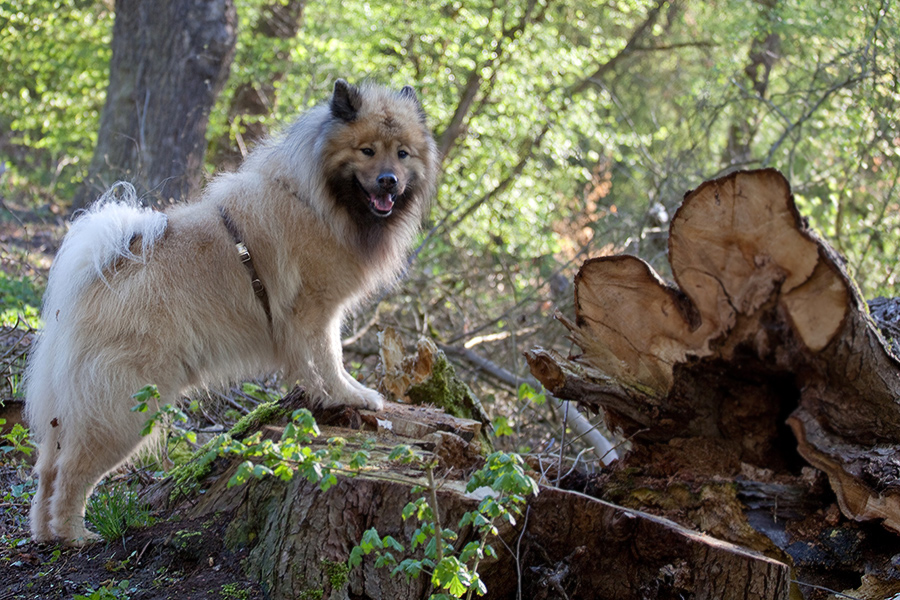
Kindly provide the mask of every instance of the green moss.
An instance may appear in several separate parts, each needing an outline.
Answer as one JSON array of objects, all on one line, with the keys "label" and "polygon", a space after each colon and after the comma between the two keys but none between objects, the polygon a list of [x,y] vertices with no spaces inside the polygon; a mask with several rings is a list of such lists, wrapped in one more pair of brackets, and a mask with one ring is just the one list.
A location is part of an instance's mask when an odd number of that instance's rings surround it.
[{"label": "green moss", "polygon": [[230,600],[248,600],[250,597],[250,591],[247,589],[235,583],[231,583],[227,584],[224,584],[221,589],[221,597]]},{"label": "green moss", "polygon": [[[215,452],[211,452],[214,439],[195,451],[191,458],[169,472],[174,484],[169,499],[173,502],[181,496],[190,496],[196,493],[200,487],[199,482],[209,474],[213,463],[218,456]],[[289,415],[289,409],[282,407],[276,402],[265,402],[238,421],[228,433],[231,437],[240,439],[259,429],[262,425],[275,422],[284,417]]]},{"label": "green moss", "polygon": [[297,596],[297,600],[321,600],[324,596],[324,590],[320,589],[316,589],[314,590],[307,590],[302,592]]},{"label": "green moss", "polygon": [[471,407],[471,402],[466,402],[472,393],[466,384],[459,379],[453,366],[442,352],[437,352],[430,377],[425,381],[411,387],[407,395],[417,404],[430,403],[440,407],[449,413],[462,418],[473,418]]},{"label": "green moss", "polygon": [[189,560],[198,560],[202,557],[204,540],[201,532],[184,530],[181,530],[174,533],[169,541],[169,545],[174,549],[177,556],[182,559]]},{"label": "green moss", "polygon": [[[431,375],[427,380],[411,387],[407,393],[408,397],[416,404],[431,404],[442,409],[447,413],[455,417],[479,421],[486,426],[489,422],[479,402],[467,384],[458,377],[454,367],[443,352],[436,352]],[[483,426],[479,440],[482,445],[482,453],[487,454],[493,451],[493,445]]]},{"label": "green moss", "polygon": [[321,564],[325,574],[330,584],[332,591],[342,589],[347,582],[350,570],[347,564],[343,562],[335,562],[323,560]]},{"label": "green moss", "polygon": [[275,402],[266,402],[260,404],[251,412],[239,420],[228,433],[234,438],[240,438],[259,429],[263,425],[271,423],[289,415],[289,410]]},{"label": "green moss", "polygon": [[182,465],[187,463],[193,458],[194,452],[187,440],[180,436],[171,438],[168,443],[166,454],[170,461],[175,465]]},{"label": "green moss", "polygon": [[172,489],[170,493],[169,500],[173,502],[181,496],[190,496],[196,493],[200,487],[199,482],[210,472],[212,464],[218,455],[212,452],[213,440],[205,444],[194,453],[193,458],[171,470],[169,474],[173,481]]}]

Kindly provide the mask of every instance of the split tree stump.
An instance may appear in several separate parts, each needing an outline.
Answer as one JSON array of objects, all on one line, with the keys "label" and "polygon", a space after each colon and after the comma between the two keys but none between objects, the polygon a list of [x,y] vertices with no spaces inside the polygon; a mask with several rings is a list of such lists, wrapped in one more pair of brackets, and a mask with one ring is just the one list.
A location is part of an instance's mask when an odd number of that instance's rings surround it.
[{"label": "split tree stump", "polygon": [[855,520],[879,520],[890,530],[900,533],[900,363],[875,325],[840,256],[809,228],[796,209],[788,182],[777,170],[734,173],[704,184],[686,195],[670,226],[669,255],[675,285],[666,284],[645,261],[626,255],[587,260],[575,279],[575,322],[559,317],[583,352],[568,359],[539,347],[526,353],[532,372],[555,396],[605,411],[612,426],[618,426],[641,447],[686,438],[685,447],[702,448],[703,456],[692,459],[717,464],[722,474],[734,476],[741,463],[768,469],[784,469],[795,460],[793,448],[809,463],[826,473],[844,515]]}]

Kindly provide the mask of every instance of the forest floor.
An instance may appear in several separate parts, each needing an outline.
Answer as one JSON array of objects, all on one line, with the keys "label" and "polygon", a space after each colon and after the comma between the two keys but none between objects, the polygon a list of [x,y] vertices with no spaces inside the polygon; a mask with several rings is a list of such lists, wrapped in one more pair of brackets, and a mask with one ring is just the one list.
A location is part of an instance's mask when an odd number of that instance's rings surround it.
[{"label": "forest floor", "polygon": [[[6,499],[0,504],[0,536],[4,543],[0,550],[0,600],[97,600],[118,599],[141,600],[176,598],[180,600],[256,600],[264,597],[261,588],[244,574],[241,563],[246,556],[246,550],[232,552],[226,548],[223,535],[230,520],[228,515],[216,515],[213,519],[183,520],[173,514],[155,513],[153,525],[129,530],[126,536],[113,542],[103,542],[84,548],[68,548],[54,544],[39,544],[31,541],[27,527],[27,501],[10,501]],[[0,491],[34,487],[24,467],[4,466],[0,468]]]}]

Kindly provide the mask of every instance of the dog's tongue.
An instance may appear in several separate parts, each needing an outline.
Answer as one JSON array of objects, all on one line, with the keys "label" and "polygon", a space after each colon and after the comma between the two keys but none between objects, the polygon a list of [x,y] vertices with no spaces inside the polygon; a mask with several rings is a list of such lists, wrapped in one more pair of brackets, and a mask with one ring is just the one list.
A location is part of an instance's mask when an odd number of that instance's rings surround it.
[{"label": "dog's tongue", "polygon": [[375,208],[381,212],[387,213],[391,211],[394,203],[390,194],[384,194],[379,196],[377,195],[372,195],[370,199]]}]

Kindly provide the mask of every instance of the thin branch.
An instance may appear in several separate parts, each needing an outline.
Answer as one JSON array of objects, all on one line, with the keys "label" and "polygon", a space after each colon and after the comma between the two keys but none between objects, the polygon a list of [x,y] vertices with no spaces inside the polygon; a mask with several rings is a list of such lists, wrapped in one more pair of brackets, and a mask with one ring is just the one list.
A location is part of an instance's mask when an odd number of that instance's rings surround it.
[{"label": "thin branch", "polygon": [[657,21],[661,10],[668,0],[660,0],[648,13],[643,23],[636,28],[621,51],[598,67],[590,76],[567,88],[558,107],[548,110],[548,116],[535,136],[524,142],[520,148],[518,160],[506,177],[495,187],[470,204],[451,224],[445,227],[442,233],[450,232],[457,227],[480,207],[504,192],[521,174],[525,167],[540,147],[547,133],[572,104],[571,98],[582,93],[598,82],[618,65],[621,60],[638,50],[638,43]]},{"label": "thin branch", "polygon": [[[438,148],[442,160],[448,155],[465,128],[464,123],[471,118],[470,112],[484,81],[482,73],[487,69],[496,69],[496,65],[505,61],[507,43],[516,39],[530,25],[540,21],[544,18],[549,2],[541,7],[537,14],[533,14],[537,4],[537,0],[530,0],[521,18],[512,26],[503,28],[499,37],[494,40],[492,52],[489,59],[475,65],[470,73],[459,102],[452,118],[446,129],[438,137]],[[493,74],[489,81],[491,88],[496,79]],[[489,88],[483,96],[489,95]]]},{"label": "thin branch", "polygon": [[435,483],[432,464],[426,465],[426,473],[428,484],[428,492],[432,510],[433,520],[433,525],[435,529],[435,533],[437,558],[436,562],[439,563],[443,560],[443,533],[436,494],[437,490]]},{"label": "thin branch", "polygon": [[[589,420],[576,410],[570,411],[563,405],[562,401],[547,393],[547,398],[558,413],[563,414],[564,426],[572,429],[578,437],[583,438],[586,445],[590,446],[604,465],[608,465],[619,458],[615,450],[615,446],[592,425]],[[439,344],[439,348],[448,354],[460,356],[484,372],[501,381],[517,388],[520,383],[527,383],[535,389],[543,389],[542,385],[533,376],[519,377],[471,350]],[[566,447],[565,442],[560,447]]]},{"label": "thin branch", "polygon": [[648,30],[651,30],[657,21],[662,8],[667,4],[668,0],[658,0],[657,4],[648,12],[644,22],[635,29],[624,47],[615,55],[604,63],[600,64],[593,73],[567,90],[567,96],[573,96],[581,93],[600,80],[617,66],[621,61],[640,49],[638,43]]},{"label": "thin branch", "polygon": [[855,76],[849,77],[845,80],[830,86],[812,107],[796,121],[788,126],[782,133],[782,134],[771,147],[766,157],[762,162],[763,166],[770,165],[773,159],[775,154],[783,143],[795,130],[799,128],[808,120],[812,117],[831,95],[843,89],[854,85],[865,78],[864,72]]}]

